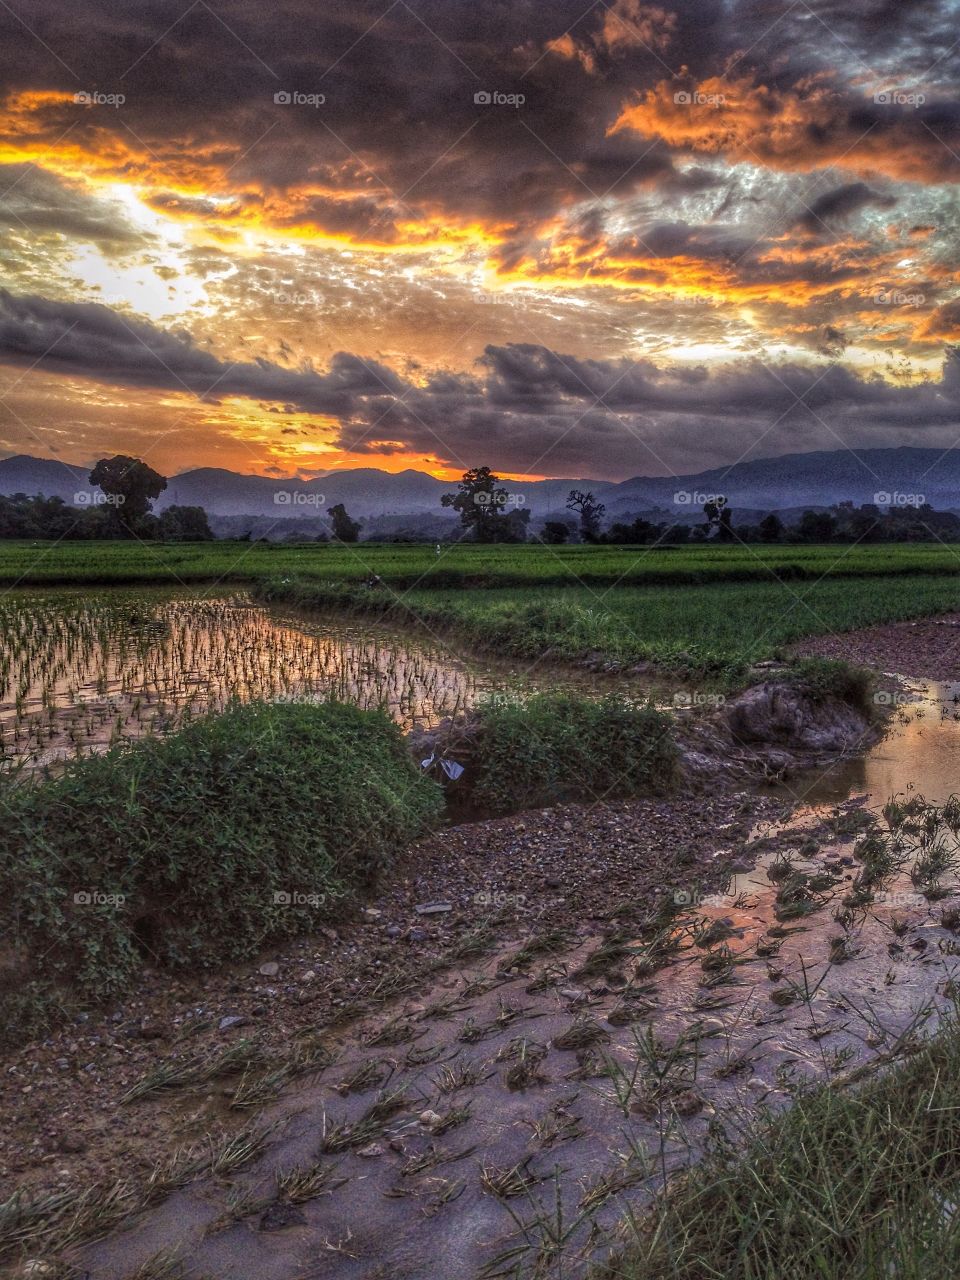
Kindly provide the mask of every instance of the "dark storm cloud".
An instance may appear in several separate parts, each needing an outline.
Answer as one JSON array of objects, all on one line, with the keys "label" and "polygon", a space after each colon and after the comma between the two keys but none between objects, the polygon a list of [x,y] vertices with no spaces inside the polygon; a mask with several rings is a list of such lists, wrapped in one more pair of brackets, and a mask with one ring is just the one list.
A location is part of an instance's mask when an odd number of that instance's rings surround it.
[{"label": "dark storm cloud", "polygon": [[[266,13],[258,0],[183,6],[176,0],[118,3],[35,0],[28,17],[34,40],[10,11],[0,5],[0,78],[6,88],[124,92],[123,108],[81,112],[64,103],[49,107],[49,138],[74,125],[73,143],[110,134],[150,165],[205,182],[219,172],[226,192],[253,185],[280,224],[304,223],[332,233],[394,240],[397,226],[422,216],[480,219],[508,232],[550,219],[561,206],[653,186],[668,195],[710,179],[674,163],[686,141],[610,129],[628,102],[653,88],[734,73],[770,88],[772,127],[780,98],[800,85],[831,89],[830,121],[798,119],[783,156],[752,125],[748,135],[767,164],[843,164],[842,151],[866,131],[877,139],[872,161],[882,167],[884,153],[912,147],[914,164],[950,179],[960,138],[960,109],[939,91],[956,67],[955,35],[944,5],[862,3],[839,15],[832,5],[685,0],[661,5],[619,0],[584,11],[583,1],[454,3],[449,0],[369,0],[345,7],[281,0]],[[849,75],[897,86],[926,71],[926,103],[917,109],[877,103]],[[474,103],[477,92],[525,95],[521,107]],[[276,92],[325,95],[322,106],[273,103]]]},{"label": "dark storm cloud", "polygon": [[884,210],[893,208],[897,202],[895,197],[875,191],[862,181],[843,185],[825,193],[813,201],[797,221],[815,235],[831,230],[831,224],[842,221],[868,207],[873,207]]},{"label": "dark storm cloud", "polygon": [[763,440],[768,453],[796,446],[795,432],[826,447],[876,443],[894,432],[917,440],[960,422],[960,357],[949,358],[940,381],[900,388],[839,366],[767,365],[754,360],[716,367],[659,367],[652,361],[581,359],[532,344],[487,345],[473,372],[439,372],[413,384],[378,362],[340,351],[323,371],[307,366],[291,370],[266,360],[229,363],[196,346],[188,336],[123,316],[99,304],[64,303],[0,293],[0,360],[45,371],[89,378],[115,386],[184,391],[213,400],[236,396],[283,406],[286,411],[332,418],[339,424],[338,445],[353,452],[374,454],[401,450],[438,457],[449,465],[472,465],[481,459],[507,471],[546,474],[591,474],[601,462],[609,474],[641,470],[683,470],[694,433],[699,447],[718,461]]},{"label": "dark storm cloud", "polygon": [[50,173],[30,164],[0,165],[0,223],[14,233],[41,234],[54,233],[74,240],[96,243],[106,251],[149,245],[151,238],[132,226],[119,209],[108,200],[93,198],[76,190]]}]

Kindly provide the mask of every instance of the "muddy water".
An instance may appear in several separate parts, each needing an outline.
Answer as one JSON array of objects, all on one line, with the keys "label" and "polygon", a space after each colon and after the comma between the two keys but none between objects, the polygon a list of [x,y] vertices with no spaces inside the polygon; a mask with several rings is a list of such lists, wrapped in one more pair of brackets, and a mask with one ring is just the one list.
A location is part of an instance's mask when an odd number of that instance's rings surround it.
[{"label": "muddy water", "polygon": [[866,754],[812,775],[798,789],[809,803],[836,803],[850,796],[865,796],[871,804],[884,804],[890,795],[918,789],[933,803],[942,803],[960,789],[960,682],[941,682],[901,679],[899,691],[877,695],[894,709],[888,733],[876,747]]},{"label": "muddy water", "polygon": [[[211,1277],[472,1279],[483,1275],[576,1276],[620,1242],[625,1210],[637,1211],[671,1173],[699,1157],[711,1124],[736,1137],[761,1106],[780,1109],[809,1081],[840,1078],[880,1058],[895,1058],[933,1029],[947,1000],[945,984],[960,977],[960,941],[944,912],[956,901],[954,866],[942,875],[941,896],[920,892],[909,857],[866,902],[852,894],[862,863],[858,841],[891,794],[923,792],[939,804],[953,792],[960,735],[954,687],[908,682],[887,736],[864,760],[801,778],[784,797],[790,808],[781,821],[756,829],[733,853],[738,867],[721,893],[704,898],[694,882],[665,886],[677,909],[672,924],[630,930],[628,914],[584,922],[575,934],[518,954],[516,943],[439,977],[433,987],[329,1038],[333,1064],[291,1087],[257,1122],[275,1126],[262,1155],[228,1181],[206,1178],[186,1187],[127,1232],[84,1251],[83,1263],[108,1280],[126,1275],[160,1248],[174,1248],[197,1274]],[[294,1204],[276,1179],[294,1169],[318,1171],[325,1182]],[[803,876],[797,914],[784,886]]]},{"label": "muddy water", "polygon": [[383,708],[406,729],[417,723],[427,727],[470,706],[482,695],[509,689],[524,694],[542,687],[596,690],[596,679],[539,670],[534,663],[520,668],[475,661],[460,655],[455,646],[354,621],[269,609],[244,596],[115,588],[101,593],[58,591],[8,593],[0,604],[3,653],[0,662],[0,742],[6,762],[43,766],[150,733],[169,732],[198,714],[222,708],[232,699],[302,700],[335,697],[369,708]]}]

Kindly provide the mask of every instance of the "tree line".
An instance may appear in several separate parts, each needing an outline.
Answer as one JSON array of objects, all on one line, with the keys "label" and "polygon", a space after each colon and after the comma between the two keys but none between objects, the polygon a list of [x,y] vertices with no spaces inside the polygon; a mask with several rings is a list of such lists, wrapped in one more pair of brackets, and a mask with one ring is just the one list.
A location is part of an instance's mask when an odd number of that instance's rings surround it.
[{"label": "tree line", "polygon": [[[702,505],[703,523],[659,522],[640,517],[602,527],[607,508],[589,491],[570,489],[566,505],[571,518],[547,520],[535,539],[550,545],[560,545],[576,538],[588,544],[673,545],[698,542],[783,544],[867,542],[960,541],[960,517],[949,512],[937,512],[927,503],[890,506],[885,512],[875,503],[843,502],[825,511],[806,510],[795,524],[787,525],[773,512],[757,522],[734,525],[733,511],[723,496],[712,497]],[[466,533],[478,542],[527,542],[530,513],[521,507],[489,466],[465,471],[455,492],[442,495],[442,505],[457,510]]]}]

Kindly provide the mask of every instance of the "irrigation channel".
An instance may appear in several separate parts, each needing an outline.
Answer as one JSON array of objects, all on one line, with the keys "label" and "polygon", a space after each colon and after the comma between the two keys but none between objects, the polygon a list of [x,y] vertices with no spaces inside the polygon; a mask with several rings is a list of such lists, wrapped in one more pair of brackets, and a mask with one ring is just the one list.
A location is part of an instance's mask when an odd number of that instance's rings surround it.
[{"label": "irrigation channel", "polygon": [[[860,1071],[875,1059],[892,1060],[934,1029],[957,975],[960,929],[953,837],[923,848],[908,833],[922,821],[922,802],[943,805],[954,790],[960,762],[960,685],[907,680],[885,737],[864,756],[794,780],[783,796],[790,814],[715,852],[734,867],[723,892],[702,898],[694,884],[673,887],[675,914],[662,927],[626,936],[617,928],[617,895],[629,896],[629,885],[615,886],[608,917],[585,919],[574,935],[503,947],[441,972],[429,986],[330,1034],[328,1058],[251,1116],[247,1155],[186,1181],[127,1229],[77,1251],[77,1261],[99,1280],[119,1280],[165,1249],[182,1259],[188,1276],[277,1280],[577,1275],[624,1241],[625,1211],[637,1212],[673,1172],[698,1158],[711,1124],[736,1136],[760,1107],[786,1107],[799,1086]],[[22,711],[45,715],[55,705],[74,706],[64,725],[83,726],[82,689],[123,702],[117,724],[216,704],[228,695],[290,696],[367,688],[400,719],[448,714],[494,684],[497,674],[417,643],[390,649],[385,637],[274,616],[243,602],[172,599],[143,624],[161,628],[149,647],[134,639],[95,657],[96,635],[113,636],[108,621],[72,640],[23,638],[34,658]],[[893,795],[914,806],[913,818],[885,809]],[[39,748],[52,751],[71,730],[63,727]],[[5,736],[11,734],[9,683],[3,701]],[[48,668],[42,654],[65,655]],[[899,820],[901,843],[887,839]]]}]

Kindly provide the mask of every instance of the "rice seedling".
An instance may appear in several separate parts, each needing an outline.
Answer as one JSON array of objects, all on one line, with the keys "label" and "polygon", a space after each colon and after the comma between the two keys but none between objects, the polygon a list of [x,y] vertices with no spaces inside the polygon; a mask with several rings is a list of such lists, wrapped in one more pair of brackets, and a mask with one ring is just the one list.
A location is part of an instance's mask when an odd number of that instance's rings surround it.
[{"label": "rice seedling", "polygon": [[586,1049],[601,1043],[607,1042],[610,1038],[609,1033],[594,1019],[588,1016],[580,1016],[565,1030],[553,1038],[553,1044],[555,1048],[566,1050],[577,1050]]},{"label": "rice seedling", "polygon": [[362,1092],[368,1089],[381,1086],[393,1072],[393,1065],[387,1059],[368,1059],[355,1068],[352,1072],[334,1086],[337,1092],[344,1096],[354,1092]]},{"label": "rice seedling", "polygon": [[276,1185],[277,1195],[284,1200],[294,1204],[304,1203],[332,1193],[340,1187],[347,1184],[348,1178],[338,1176],[336,1166],[328,1164],[315,1163],[305,1168],[297,1167],[287,1170],[278,1170],[276,1174]]},{"label": "rice seedling", "polygon": [[385,1122],[409,1104],[402,1089],[391,1092],[381,1093],[376,1098],[355,1121],[333,1121],[324,1113],[319,1151],[327,1154],[340,1153],[356,1147],[368,1145],[383,1133]]},{"label": "rice seedling", "polygon": [[461,1060],[454,1066],[444,1064],[434,1079],[434,1085],[441,1094],[448,1094],[456,1092],[464,1088],[474,1087],[479,1084],[491,1074],[481,1063]]},{"label": "rice seedling", "polygon": [[510,1062],[503,1080],[510,1091],[521,1091],[535,1085],[545,1083],[546,1077],[542,1070],[542,1063],[547,1053],[546,1046],[522,1036],[516,1038],[497,1055],[498,1060]]},{"label": "rice seedling", "polygon": [[529,1156],[513,1165],[507,1166],[483,1165],[480,1170],[480,1183],[483,1190],[499,1199],[508,1199],[523,1195],[543,1179],[531,1171],[530,1167],[533,1157]]}]

